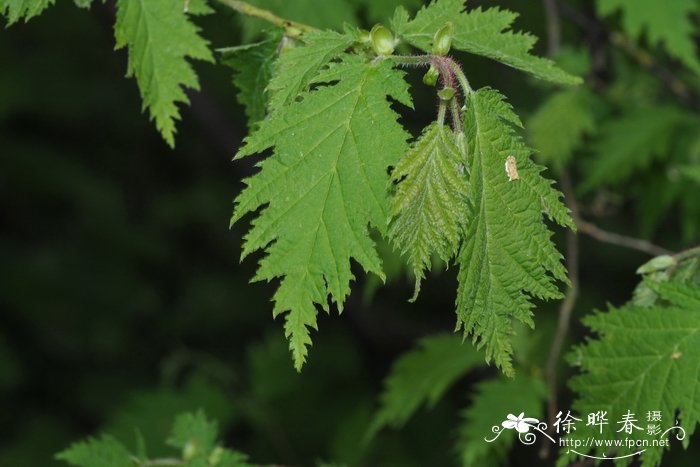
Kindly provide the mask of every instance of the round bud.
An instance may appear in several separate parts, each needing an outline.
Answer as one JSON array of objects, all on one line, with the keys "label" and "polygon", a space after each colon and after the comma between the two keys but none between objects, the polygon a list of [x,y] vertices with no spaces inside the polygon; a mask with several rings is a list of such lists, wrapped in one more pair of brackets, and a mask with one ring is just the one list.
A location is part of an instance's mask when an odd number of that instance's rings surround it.
[{"label": "round bud", "polygon": [[451,47],[453,28],[453,23],[448,21],[436,32],[433,39],[432,52],[435,55],[446,55],[449,51]]},{"label": "round bud", "polygon": [[446,87],[446,88],[441,89],[437,94],[440,99],[444,101],[448,101],[452,99],[454,97],[455,93],[455,89],[450,87]]},{"label": "round bud", "polygon": [[358,42],[365,44],[369,43],[371,41],[370,32],[365,29],[360,29],[358,32]]},{"label": "round bud", "polygon": [[427,72],[423,76],[423,83],[429,86],[435,86],[440,75],[436,68],[431,64]]},{"label": "round bud", "polygon": [[377,55],[390,55],[394,52],[395,40],[390,30],[380,24],[376,24],[372,29],[370,33],[371,44],[374,51]]},{"label": "round bud", "polygon": [[216,447],[211,453],[208,459],[208,464],[212,466],[216,466],[220,463],[224,453],[224,449],[221,447]]},{"label": "round bud", "polygon": [[186,461],[192,460],[198,453],[198,449],[196,444],[193,440],[189,440],[183,447],[182,452],[182,458]]}]

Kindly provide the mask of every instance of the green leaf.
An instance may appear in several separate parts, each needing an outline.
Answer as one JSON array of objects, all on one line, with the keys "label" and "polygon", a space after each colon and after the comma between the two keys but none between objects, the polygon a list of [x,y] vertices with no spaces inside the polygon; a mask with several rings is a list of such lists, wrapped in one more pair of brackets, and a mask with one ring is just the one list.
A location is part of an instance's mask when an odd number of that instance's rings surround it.
[{"label": "green leaf", "polygon": [[407,105],[412,104],[402,72],[393,69],[388,62],[364,63],[357,57],[348,56],[344,61],[321,73],[315,80],[317,87],[302,94],[302,98],[278,110],[262,123],[260,129],[247,139],[238,156],[253,154],[274,146],[274,154],[259,164],[261,171],[246,181],[247,186],[237,199],[232,222],[267,204],[246,236],[243,256],[261,248],[268,254],[261,262],[255,280],[283,279],[275,295],[274,316],[287,312],[285,329],[297,370],[303,366],[310,341],[309,327],[316,329],[316,303],[328,311],[328,294],[341,310],[353,278],[349,259],[355,259],[365,270],[383,277],[380,261],[368,231],[368,225],[386,234],[388,212],[387,171],[405,151],[407,136],[385,96],[389,96]]},{"label": "green leaf", "polygon": [[466,202],[467,184],[463,158],[455,142],[455,136],[449,127],[434,123],[429,125],[407,153],[398,163],[392,174],[392,181],[398,184],[393,197],[390,212],[392,219],[389,232],[392,242],[408,256],[416,278],[414,300],[418,294],[425,270],[431,266],[431,256],[436,254],[446,263],[454,256],[458,249],[466,219]]},{"label": "green leaf", "polygon": [[8,26],[13,24],[22,19],[26,21],[42,13],[47,8],[55,3],[55,0],[0,0],[0,13],[7,18]]},{"label": "green leaf", "polygon": [[538,159],[542,162],[559,171],[568,164],[575,150],[579,148],[583,141],[585,135],[591,135],[596,129],[596,119],[592,107],[592,96],[587,92],[580,90],[564,90],[552,94],[537,110],[530,118],[526,127],[528,131],[529,141],[538,152]]},{"label": "green leaf", "polygon": [[107,435],[98,438],[94,438],[74,444],[64,451],[56,455],[56,459],[77,467],[133,467],[130,454],[124,446],[115,439]]},{"label": "green leaf", "polygon": [[540,420],[544,417],[544,403],[547,397],[546,386],[542,380],[521,372],[514,378],[500,378],[483,381],[477,384],[470,404],[462,413],[462,421],[458,429],[459,435],[457,449],[464,467],[478,466],[487,467],[507,465],[509,449],[516,439],[516,431],[506,429],[493,443],[487,443],[484,439],[493,437],[492,427],[499,424],[509,414],[517,415],[523,412],[525,417],[536,418]]},{"label": "green leaf", "polygon": [[[550,239],[551,233],[543,221],[543,212],[559,224],[573,229],[574,225],[565,206],[561,202],[559,192],[552,188],[552,182],[541,177],[542,168],[531,162],[528,149],[514,131],[514,126],[521,127],[520,121],[500,93],[491,89],[483,89],[471,94],[466,117],[467,138],[470,144],[470,202],[473,208],[465,241],[458,258],[460,266],[457,305],[458,329],[463,329],[480,348],[485,347],[487,361],[493,360],[508,376],[513,374],[511,359],[512,349],[510,338],[513,333],[511,320],[516,319],[533,327],[531,298],[556,299],[562,296],[554,281],[568,282],[565,269],[561,263],[561,256]],[[514,158],[520,178],[511,181],[504,168],[508,157]]]},{"label": "green leaf", "polygon": [[[571,380],[570,385],[577,395],[573,405],[578,413],[584,414],[601,410],[607,411],[611,426],[627,411],[634,413],[641,422],[649,411],[662,411],[662,430],[674,425],[677,417],[687,434],[684,443],[685,447],[700,420],[700,380],[697,376],[700,365],[700,287],[696,284],[685,284],[675,281],[651,284],[662,299],[652,307],[644,307],[630,303],[620,308],[611,308],[605,313],[598,312],[585,318],[584,323],[599,336],[576,348],[570,357],[575,364],[580,365],[582,373]],[[659,465],[664,449],[649,446],[642,455],[643,466]],[[578,429],[575,436],[582,437],[587,436],[586,430]],[[616,452],[618,456],[631,452],[623,447]],[[609,436],[619,436],[615,428],[609,430]],[[580,451],[585,453],[590,450],[585,448]]]},{"label": "green leaf", "polygon": [[218,433],[218,428],[216,422],[208,421],[202,410],[195,413],[187,413],[179,415],[176,419],[172,429],[172,432],[167,442],[171,446],[182,449],[184,459],[189,460],[198,457],[208,457],[216,445]]},{"label": "green leaf", "polygon": [[269,108],[271,113],[294,101],[300,93],[306,89],[317,73],[335,57],[341,53],[353,43],[354,39],[351,35],[337,33],[332,31],[314,32],[306,33],[302,38],[303,43],[281,54],[275,65],[275,72],[269,84],[270,103]]},{"label": "green leaf", "polygon": [[273,73],[273,63],[277,56],[277,51],[281,35],[271,33],[271,37],[264,41],[248,45],[221,49],[224,63],[232,68],[235,72],[233,83],[238,89],[237,99],[245,108],[249,129],[265,117],[268,99],[268,85]]},{"label": "green leaf", "polygon": [[673,140],[674,131],[684,119],[685,113],[677,107],[644,107],[633,110],[619,118],[612,120],[601,128],[599,138],[594,147],[595,157],[585,178],[579,188],[582,193],[604,184],[624,182],[637,171],[650,165],[654,158],[666,156],[668,147]]},{"label": "green leaf", "polygon": [[660,2],[656,0],[597,0],[597,7],[599,14],[605,16],[614,13],[620,9],[623,13],[623,27],[627,34],[638,39],[645,35],[651,45],[663,44],[671,55],[681,60],[684,64],[697,73],[700,73],[700,63],[694,39],[697,31],[691,19],[691,15],[700,13],[700,4],[695,0],[676,0],[668,2]]},{"label": "green leaf", "polygon": [[464,0],[435,0],[419,11],[413,21],[406,21],[405,12],[397,12],[392,25],[397,34],[411,44],[427,52],[431,50],[433,35],[448,21],[454,24],[452,48],[487,57],[545,80],[566,84],[579,84],[581,79],[569,74],[558,68],[551,60],[529,54],[536,41],[535,37],[527,33],[515,32],[509,29],[518,15],[510,11],[492,8],[485,10],[478,8],[464,13]]},{"label": "green leaf", "polygon": [[207,43],[199,34],[198,28],[187,18],[182,2],[169,0],[118,0],[115,32],[117,49],[128,46],[128,60],[127,75],[136,77],[145,108],[149,109],[151,117],[165,140],[170,146],[174,146],[175,122],[181,117],[176,103],[189,103],[182,87],[199,89],[198,77],[187,59],[196,59],[212,62],[213,58]]},{"label": "green leaf", "polygon": [[380,408],[373,420],[369,434],[373,435],[385,426],[400,427],[423,405],[433,407],[453,384],[472,369],[483,364],[483,359],[479,354],[463,344],[461,339],[454,335],[441,334],[422,339],[414,349],[404,354],[396,361],[384,382],[384,388],[380,400]]}]

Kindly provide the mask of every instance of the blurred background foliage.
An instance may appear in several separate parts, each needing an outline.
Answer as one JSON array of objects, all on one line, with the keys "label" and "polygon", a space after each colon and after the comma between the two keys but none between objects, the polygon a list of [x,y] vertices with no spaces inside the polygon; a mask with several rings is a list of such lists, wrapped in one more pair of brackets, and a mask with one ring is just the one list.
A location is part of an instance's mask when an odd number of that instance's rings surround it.
[{"label": "blurred background foliage", "polygon": [[[229,161],[248,130],[226,66],[197,64],[204,91],[190,94],[192,105],[184,109],[175,151],[168,149],[143,113],[135,82],[125,79],[126,54],[114,51],[112,3],[81,11],[68,2],[60,2],[40,17],[0,32],[0,402],[0,466],[58,466],[51,456],[77,438],[103,430],[134,446],[137,426],[154,456],[169,454],[164,442],[175,414],[200,408],[219,421],[225,441],[261,464],[312,465],[325,460],[348,465],[405,466],[539,464],[536,449],[514,448],[511,452],[479,441],[511,406],[544,412],[543,370],[557,317],[557,304],[541,304],[536,313],[537,329],[520,331],[517,342],[518,378],[507,380],[472,356],[429,401],[430,411],[416,403],[414,417],[388,416],[377,425],[378,394],[394,360],[423,337],[453,329],[454,270],[430,276],[417,303],[409,305],[412,283],[389,246],[382,246],[389,280],[386,285],[360,274],[342,317],[322,315],[308,365],[298,375],[293,369],[280,323],[271,319],[272,284],[249,284],[257,261],[238,262],[244,227],[227,228],[233,199],[253,170],[251,161]],[[586,84],[576,89],[558,89],[485,59],[457,55],[474,87],[493,86],[506,94],[525,121],[528,140],[554,179],[566,172],[572,178],[582,216],[606,230],[646,239],[673,251],[697,244],[700,233],[700,78],[668,54],[652,36],[622,29],[626,24],[619,12],[601,20],[590,1],[562,1],[562,46],[555,57],[564,68],[585,77]],[[567,345],[584,337],[577,319],[597,307],[626,302],[638,280],[633,271],[650,256],[580,235],[580,292]],[[285,16],[321,27],[340,27],[345,21],[367,27],[389,15],[397,3],[416,10],[420,1],[365,0],[303,1],[261,0],[254,2]],[[223,11],[197,20],[214,47],[234,46],[259,37],[261,25]],[[541,37],[537,52],[547,54],[547,20],[541,2],[498,1],[497,5],[521,13],[516,26]],[[421,72],[411,74],[418,112],[405,114],[405,121],[417,134],[434,114],[434,91],[420,84]],[[694,454],[671,452],[666,465],[684,465]],[[571,371],[562,362],[559,374],[562,390]],[[494,2],[472,0],[471,6],[490,6]],[[565,407],[571,396],[564,391],[559,402]],[[556,240],[563,250],[564,234],[558,231]],[[697,31],[699,5],[691,19]],[[365,437],[371,426],[376,426],[376,437]],[[696,441],[689,448],[700,455]]]}]

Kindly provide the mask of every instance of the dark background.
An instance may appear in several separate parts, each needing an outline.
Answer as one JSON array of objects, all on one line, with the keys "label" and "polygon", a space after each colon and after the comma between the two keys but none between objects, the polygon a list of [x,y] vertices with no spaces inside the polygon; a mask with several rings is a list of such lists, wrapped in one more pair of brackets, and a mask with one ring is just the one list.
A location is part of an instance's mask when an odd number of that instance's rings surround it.
[{"label": "dark background", "polygon": [[[494,369],[480,371],[461,382],[431,411],[422,411],[401,431],[384,431],[364,450],[358,445],[376,406],[377,394],[393,360],[423,335],[454,329],[454,269],[429,277],[416,304],[406,303],[412,292],[412,280],[399,272],[384,286],[360,274],[342,316],[321,314],[308,364],[300,375],[293,370],[280,319],[273,321],[271,299],[275,284],[250,284],[257,257],[238,262],[245,221],[228,230],[232,201],[242,187],[241,179],[252,173],[252,161],[230,162],[247,129],[242,109],[236,102],[229,69],[220,65],[196,64],[204,92],[190,94],[192,105],[184,108],[175,150],[169,150],[143,112],[135,81],[125,78],[126,51],[114,52],[112,6],[95,5],[89,12],[60,1],[40,17],[0,32],[0,466],[52,466],[51,455],[83,436],[107,430],[131,445],[138,425],[153,457],[170,453],[162,444],[175,413],[202,408],[222,425],[225,443],[250,454],[254,462],[308,465],[323,459],[355,465],[433,466],[454,463],[453,443],[460,409],[468,403],[472,382],[497,373]],[[576,318],[608,302],[620,304],[627,300],[637,280],[633,272],[648,256],[583,237],[581,270],[582,294],[575,311]],[[551,89],[533,82],[520,73],[482,59],[460,57],[473,86],[492,85],[506,94],[521,115],[527,115]],[[224,13],[198,20],[215,48],[240,43],[240,24],[232,15]],[[498,2],[522,14],[518,27],[546,37],[544,15],[539,2]],[[418,112],[404,118],[415,133],[434,116],[433,95],[420,84],[420,74],[413,73]],[[538,306],[533,341],[546,348],[556,319],[557,303]],[[601,220],[609,230],[628,231],[635,225],[634,196],[627,196],[613,215]],[[680,247],[677,214],[671,210],[653,238],[668,248]],[[517,450],[511,455],[512,465],[533,465],[535,450]],[[578,341],[584,332],[575,318],[571,337]],[[568,25],[564,37],[575,42],[582,36]],[[557,229],[556,240],[562,246],[564,233]],[[494,407],[494,424],[501,416]]]}]

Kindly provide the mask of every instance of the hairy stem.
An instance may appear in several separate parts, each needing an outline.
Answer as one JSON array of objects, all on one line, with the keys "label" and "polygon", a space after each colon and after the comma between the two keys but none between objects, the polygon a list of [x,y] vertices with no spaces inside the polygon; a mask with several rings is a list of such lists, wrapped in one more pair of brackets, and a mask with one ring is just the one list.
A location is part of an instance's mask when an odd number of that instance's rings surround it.
[{"label": "hairy stem", "polygon": [[700,257],[700,245],[680,252],[674,255],[674,257],[678,263],[691,259],[695,258]]},{"label": "hairy stem", "polygon": [[304,33],[316,30],[314,27],[304,24],[282,18],[267,10],[256,7],[244,1],[236,0],[216,0],[220,3],[244,15],[261,19],[274,25],[285,29],[287,37],[298,37]]}]

